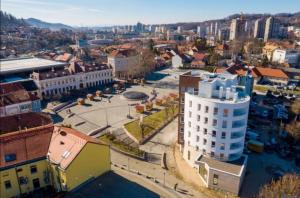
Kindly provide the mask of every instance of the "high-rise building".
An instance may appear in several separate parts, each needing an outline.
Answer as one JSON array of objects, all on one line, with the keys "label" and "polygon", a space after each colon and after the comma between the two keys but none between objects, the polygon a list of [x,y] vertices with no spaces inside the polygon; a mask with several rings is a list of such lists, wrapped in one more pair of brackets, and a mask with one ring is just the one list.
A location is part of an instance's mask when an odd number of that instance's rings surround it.
[{"label": "high-rise building", "polygon": [[215,32],[215,27],[214,23],[211,23],[210,26],[210,33],[212,36]]},{"label": "high-rise building", "polygon": [[266,21],[265,25],[264,40],[265,42],[269,40],[270,39],[274,38],[278,38],[279,36],[280,27],[280,23],[279,20],[273,17],[269,17]]},{"label": "high-rise building", "polygon": [[219,41],[227,41],[229,38],[230,30],[227,28],[222,28],[224,29],[219,29],[218,32],[217,36]]},{"label": "high-rise building", "polygon": [[246,93],[244,86],[239,86],[237,75],[226,74],[198,73],[192,71],[181,75],[179,80],[180,102],[178,141],[181,145],[181,150],[184,158],[190,166],[197,168],[202,179],[205,183],[207,187],[212,187],[238,194],[240,186],[242,182],[246,167],[247,161],[247,156],[243,154],[244,145],[247,123],[250,98]]},{"label": "high-rise building", "polygon": [[204,37],[206,34],[206,29],[204,27],[198,26],[197,27],[197,35],[200,37]]},{"label": "high-rise building", "polygon": [[177,32],[178,34],[182,34],[183,30],[182,26],[178,26],[177,28]]},{"label": "high-rise building", "polygon": [[254,30],[253,37],[256,38],[262,38],[264,37],[265,25],[265,20],[261,19],[257,19],[254,24]]},{"label": "high-rise building", "polygon": [[219,26],[218,22],[216,22],[215,25],[215,30],[214,35],[217,35],[218,34]]},{"label": "high-rise building", "polygon": [[246,31],[245,27],[246,29],[246,21],[243,19],[232,19],[231,25],[230,28],[230,40],[240,39],[241,38],[245,36]]}]

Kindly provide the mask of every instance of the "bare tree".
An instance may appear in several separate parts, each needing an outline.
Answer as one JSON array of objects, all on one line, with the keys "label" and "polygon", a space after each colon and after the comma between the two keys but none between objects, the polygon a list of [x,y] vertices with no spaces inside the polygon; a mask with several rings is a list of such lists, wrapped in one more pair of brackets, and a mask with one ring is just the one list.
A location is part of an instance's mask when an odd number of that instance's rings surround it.
[{"label": "bare tree", "polygon": [[295,100],[291,107],[291,111],[295,114],[295,120],[293,121],[297,121],[298,117],[300,114],[300,99],[296,99],[298,100]]},{"label": "bare tree", "polygon": [[286,198],[288,197],[293,198],[300,197],[300,179],[299,175],[295,174],[287,174],[285,175],[277,181],[273,181],[269,184],[265,185],[260,191],[258,197],[259,198],[281,198],[285,197]]}]

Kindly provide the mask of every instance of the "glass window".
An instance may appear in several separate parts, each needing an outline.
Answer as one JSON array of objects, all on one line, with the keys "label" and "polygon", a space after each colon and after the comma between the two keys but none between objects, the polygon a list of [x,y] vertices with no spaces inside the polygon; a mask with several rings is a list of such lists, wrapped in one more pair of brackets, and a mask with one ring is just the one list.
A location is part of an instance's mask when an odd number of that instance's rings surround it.
[{"label": "glass window", "polygon": [[35,165],[31,165],[33,166],[30,166],[31,173],[33,174],[37,172],[37,166]]},{"label": "glass window", "polygon": [[217,120],[215,118],[213,121],[213,126],[217,126]]},{"label": "glass window", "polygon": [[207,124],[208,122],[208,118],[206,117],[205,116],[204,124]]},{"label": "glass window", "polygon": [[197,132],[201,131],[200,130],[200,126],[198,124],[196,128]]},{"label": "glass window", "polygon": [[214,174],[213,177],[213,185],[218,185],[218,175]]},{"label": "glass window", "polygon": [[9,162],[17,160],[16,159],[16,154],[11,153],[13,154],[5,154],[5,158],[4,156],[5,160],[5,162]]},{"label": "glass window", "polygon": [[11,182],[8,180],[4,182],[5,186],[6,189],[10,189],[12,186],[11,187]]},{"label": "glass window", "polygon": [[220,147],[221,150],[225,150],[225,144],[223,142]]},{"label": "glass window", "polygon": [[221,138],[224,139],[226,138],[226,132],[222,132]]},{"label": "glass window", "polygon": [[212,150],[211,155],[211,157],[214,157],[215,154]]},{"label": "glass window", "polygon": [[202,110],[201,109],[201,104],[198,104],[198,111]]},{"label": "glass window", "polygon": [[19,181],[20,185],[23,185],[27,183],[26,179],[24,178],[26,177],[21,176],[20,178],[19,176]]},{"label": "glass window", "polygon": [[220,153],[220,158],[223,159],[224,157],[224,153]]},{"label": "glass window", "polygon": [[197,121],[200,121],[200,115],[197,115]]},{"label": "glass window", "polygon": [[205,113],[208,113],[209,109],[209,107],[207,106],[205,106]]},{"label": "glass window", "polygon": [[190,151],[188,151],[188,160],[190,160]]},{"label": "glass window", "polygon": [[192,115],[192,112],[190,110],[189,112],[189,116],[191,119]]},{"label": "glass window", "polygon": [[192,101],[189,101],[189,107],[192,107]]},{"label": "glass window", "polygon": [[218,108],[215,107],[214,110],[214,115],[217,115],[218,113]]},{"label": "glass window", "polygon": [[204,149],[203,148],[202,152],[205,156],[206,153],[206,150]]},{"label": "glass window", "polygon": [[188,132],[188,137],[191,137],[191,132]]},{"label": "glass window", "polygon": [[229,112],[229,110],[228,109],[224,109],[223,112],[223,116],[226,117],[228,116]]},{"label": "glass window", "polygon": [[199,136],[196,136],[196,142],[199,142],[200,138]]},{"label": "glass window", "polygon": [[205,136],[206,135],[208,130],[206,129],[208,128],[204,128],[203,130]]},{"label": "glass window", "polygon": [[188,125],[190,128],[191,126],[191,122],[189,120]]},{"label": "glass window", "polygon": [[203,145],[206,145],[207,141],[206,139],[203,139]]},{"label": "glass window", "polygon": [[215,137],[216,137],[216,131],[214,129],[212,132],[212,136]]},{"label": "glass window", "polygon": [[196,151],[199,151],[199,146],[196,146]]},{"label": "glass window", "polygon": [[225,119],[222,123],[222,128],[227,128],[227,121]]},{"label": "glass window", "polygon": [[213,140],[211,143],[211,147],[214,148],[215,146],[215,142]]}]

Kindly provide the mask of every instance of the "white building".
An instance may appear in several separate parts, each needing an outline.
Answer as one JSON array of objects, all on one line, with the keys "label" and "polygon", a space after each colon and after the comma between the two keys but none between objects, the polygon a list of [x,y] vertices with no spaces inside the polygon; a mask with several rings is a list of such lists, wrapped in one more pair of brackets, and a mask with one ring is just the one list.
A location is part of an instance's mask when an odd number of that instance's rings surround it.
[{"label": "white building", "polygon": [[104,85],[112,82],[113,79],[112,74],[112,69],[106,65],[98,65],[94,64],[90,65],[84,63],[80,61],[75,61],[67,68],[40,72],[34,72],[31,76],[36,83],[40,90],[41,96],[47,98],[55,95],[68,94],[72,90],[80,89],[97,86]]},{"label": "white building", "polygon": [[230,27],[230,32],[229,39],[232,40],[238,39],[244,36],[245,36],[246,31],[245,30],[245,25],[246,21],[242,19],[232,19],[232,21]]},{"label": "white building", "polygon": [[[250,97],[245,94],[244,87],[238,86],[238,80],[236,75],[226,74],[218,74],[206,73],[198,74],[191,72],[191,77],[199,76],[199,79],[197,88],[188,88],[185,93],[184,98],[184,130],[183,158],[193,167],[199,169],[199,173],[205,184],[209,187],[222,189],[233,193],[238,194],[244,174],[247,161],[247,156],[243,156],[244,143],[247,124]],[[217,183],[212,182],[216,175],[219,180]],[[227,167],[236,167],[235,171]],[[232,183],[226,183],[226,181],[232,180]],[[213,170],[214,174],[211,174]]]},{"label": "white building", "polygon": [[180,55],[179,55],[172,50],[171,51],[172,56],[173,54],[172,59],[172,67],[177,68],[183,67],[183,61]]},{"label": "white building", "polygon": [[113,72],[113,76],[118,78],[122,78],[134,73],[134,70],[136,70],[139,64],[139,55],[136,50],[130,49],[119,49],[111,52],[108,57],[108,65],[112,67]]},{"label": "white building", "polygon": [[297,51],[293,50],[279,49],[274,50],[272,60],[274,62],[275,62],[283,64],[284,63],[288,64],[292,66],[298,66],[299,62],[300,55]]},{"label": "white building", "polygon": [[274,38],[278,38],[279,37],[280,25],[279,20],[273,17],[269,17],[266,21],[265,25],[264,40],[266,42],[270,39]]}]

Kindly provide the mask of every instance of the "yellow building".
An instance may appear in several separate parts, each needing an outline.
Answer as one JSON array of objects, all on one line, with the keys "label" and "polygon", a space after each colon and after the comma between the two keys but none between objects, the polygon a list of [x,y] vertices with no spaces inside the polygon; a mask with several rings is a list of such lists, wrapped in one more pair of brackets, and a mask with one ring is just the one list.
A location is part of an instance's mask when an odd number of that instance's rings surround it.
[{"label": "yellow building", "polygon": [[69,128],[55,127],[52,137],[50,147],[49,146],[48,158],[51,168],[51,176],[53,184],[58,191],[71,191],[83,184],[87,182],[96,178],[106,172],[110,170],[110,150],[108,145],[100,143],[97,139],[92,138],[79,132]]},{"label": "yellow building", "polygon": [[277,49],[280,48],[279,44],[278,44],[274,42],[267,42],[263,48],[262,51],[263,55],[266,55],[269,61],[271,61],[273,56],[273,52]]},{"label": "yellow building", "polygon": [[29,195],[34,191],[48,188],[58,191],[70,191],[110,170],[110,150],[108,145],[100,143],[99,140],[95,139],[69,128],[55,127],[50,118],[44,115],[35,113],[27,113],[14,116],[0,118],[0,123],[8,123],[5,125],[0,124],[0,198],[6,198],[17,197],[21,195]]}]

